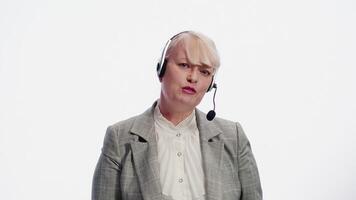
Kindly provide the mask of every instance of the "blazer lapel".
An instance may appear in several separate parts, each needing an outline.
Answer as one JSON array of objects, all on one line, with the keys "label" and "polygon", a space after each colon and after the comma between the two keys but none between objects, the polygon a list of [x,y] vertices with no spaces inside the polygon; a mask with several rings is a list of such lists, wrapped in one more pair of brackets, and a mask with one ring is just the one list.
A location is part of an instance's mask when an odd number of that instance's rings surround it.
[{"label": "blazer lapel", "polygon": [[153,112],[156,102],[152,107],[137,118],[133,125],[131,129],[131,133],[137,136],[137,140],[131,142],[130,144],[132,152],[134,164],[134,168],[138,176],[140,188],[142,193],[143,199],[148,200],[153,200],[162,199],[162,191],[160,183],[159,168],[158,162],[157,147],[157,142],[156,142],[154,125]]},{"label": "blazer lapel", "polygon": [[205,177],[206,199],[209,200],[222,200],[221,179],[220,173],[222,165],[222,155],[224,147],[224,143],[217,137],[222,131],[211,122],[207,121],[205,117],[205,114],[198,110],[196,110],[197,125],[200,133],[200,139],[202,156],[204,173]]}]

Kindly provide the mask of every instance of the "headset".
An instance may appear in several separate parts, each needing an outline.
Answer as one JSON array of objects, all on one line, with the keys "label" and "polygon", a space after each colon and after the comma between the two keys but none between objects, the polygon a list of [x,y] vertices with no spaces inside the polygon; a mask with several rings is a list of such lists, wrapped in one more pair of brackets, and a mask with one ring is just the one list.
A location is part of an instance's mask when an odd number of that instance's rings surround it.
[{"label": "headset", "polygon": [[[157,69],[156,67],[158,77],[161,78],[163,77],[165,72],[167,63],[167,59],[165,59],[167,51],[173,39],[174,39],[180,35],[184,33],[188,33],[191,31],[183,31],[176,34],[167,41],[165,45],[158,63],[157,64]],[[214,75],[213,74],[211,82],[206,92],[208,92],[212,90],[213,88],[217,88],[215,81]]]}]

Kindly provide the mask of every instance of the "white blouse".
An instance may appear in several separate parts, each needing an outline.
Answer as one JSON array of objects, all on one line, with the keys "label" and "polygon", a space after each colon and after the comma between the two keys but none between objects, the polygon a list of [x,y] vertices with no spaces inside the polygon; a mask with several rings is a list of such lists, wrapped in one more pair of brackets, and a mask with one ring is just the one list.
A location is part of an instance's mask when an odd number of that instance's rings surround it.
[{"label": "white blouse", "polygon": [[158,145],[158,157],[160,176],[160,180],[163,194],[167,196],[171,197],[175,200],[204,200],[205,198],[204,175],[202,165],[202,160],[199,137],[199,131],[196,123],[195,110],[185,119],[176,126],[166,119],[161,113],[157,104],[154,113],[155,127],[156,137]]}]

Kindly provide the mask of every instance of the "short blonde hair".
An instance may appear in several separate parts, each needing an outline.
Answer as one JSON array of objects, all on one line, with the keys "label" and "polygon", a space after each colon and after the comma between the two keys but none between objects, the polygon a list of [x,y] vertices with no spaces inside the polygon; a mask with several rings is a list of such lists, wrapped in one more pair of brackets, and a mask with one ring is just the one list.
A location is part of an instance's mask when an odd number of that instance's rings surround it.
[{"label": "short blonde hair", "polygon": [[212,67],[217,71],[220,66],[220,58],[214,42],[206,36],[200,33],[192,31],[185,31],[178,34],[172,38],[167,50],[167,52],[165,56],[165,60],[168,60],[174,49],[179,46],[184,48],[188,61],[194,64],[198,64],[202,63],[205,65]]}]

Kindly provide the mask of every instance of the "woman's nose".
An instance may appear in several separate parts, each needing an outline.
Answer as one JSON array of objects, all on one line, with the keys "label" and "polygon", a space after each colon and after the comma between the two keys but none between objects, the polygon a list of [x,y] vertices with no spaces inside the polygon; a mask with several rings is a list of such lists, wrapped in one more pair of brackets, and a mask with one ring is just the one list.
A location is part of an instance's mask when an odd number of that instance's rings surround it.
[{"label": "woman's nose", "polygon": [[198,69],[196,67],[192,67],[187,77],[188,82],[192,83],[196,83],[198,80]]}]

